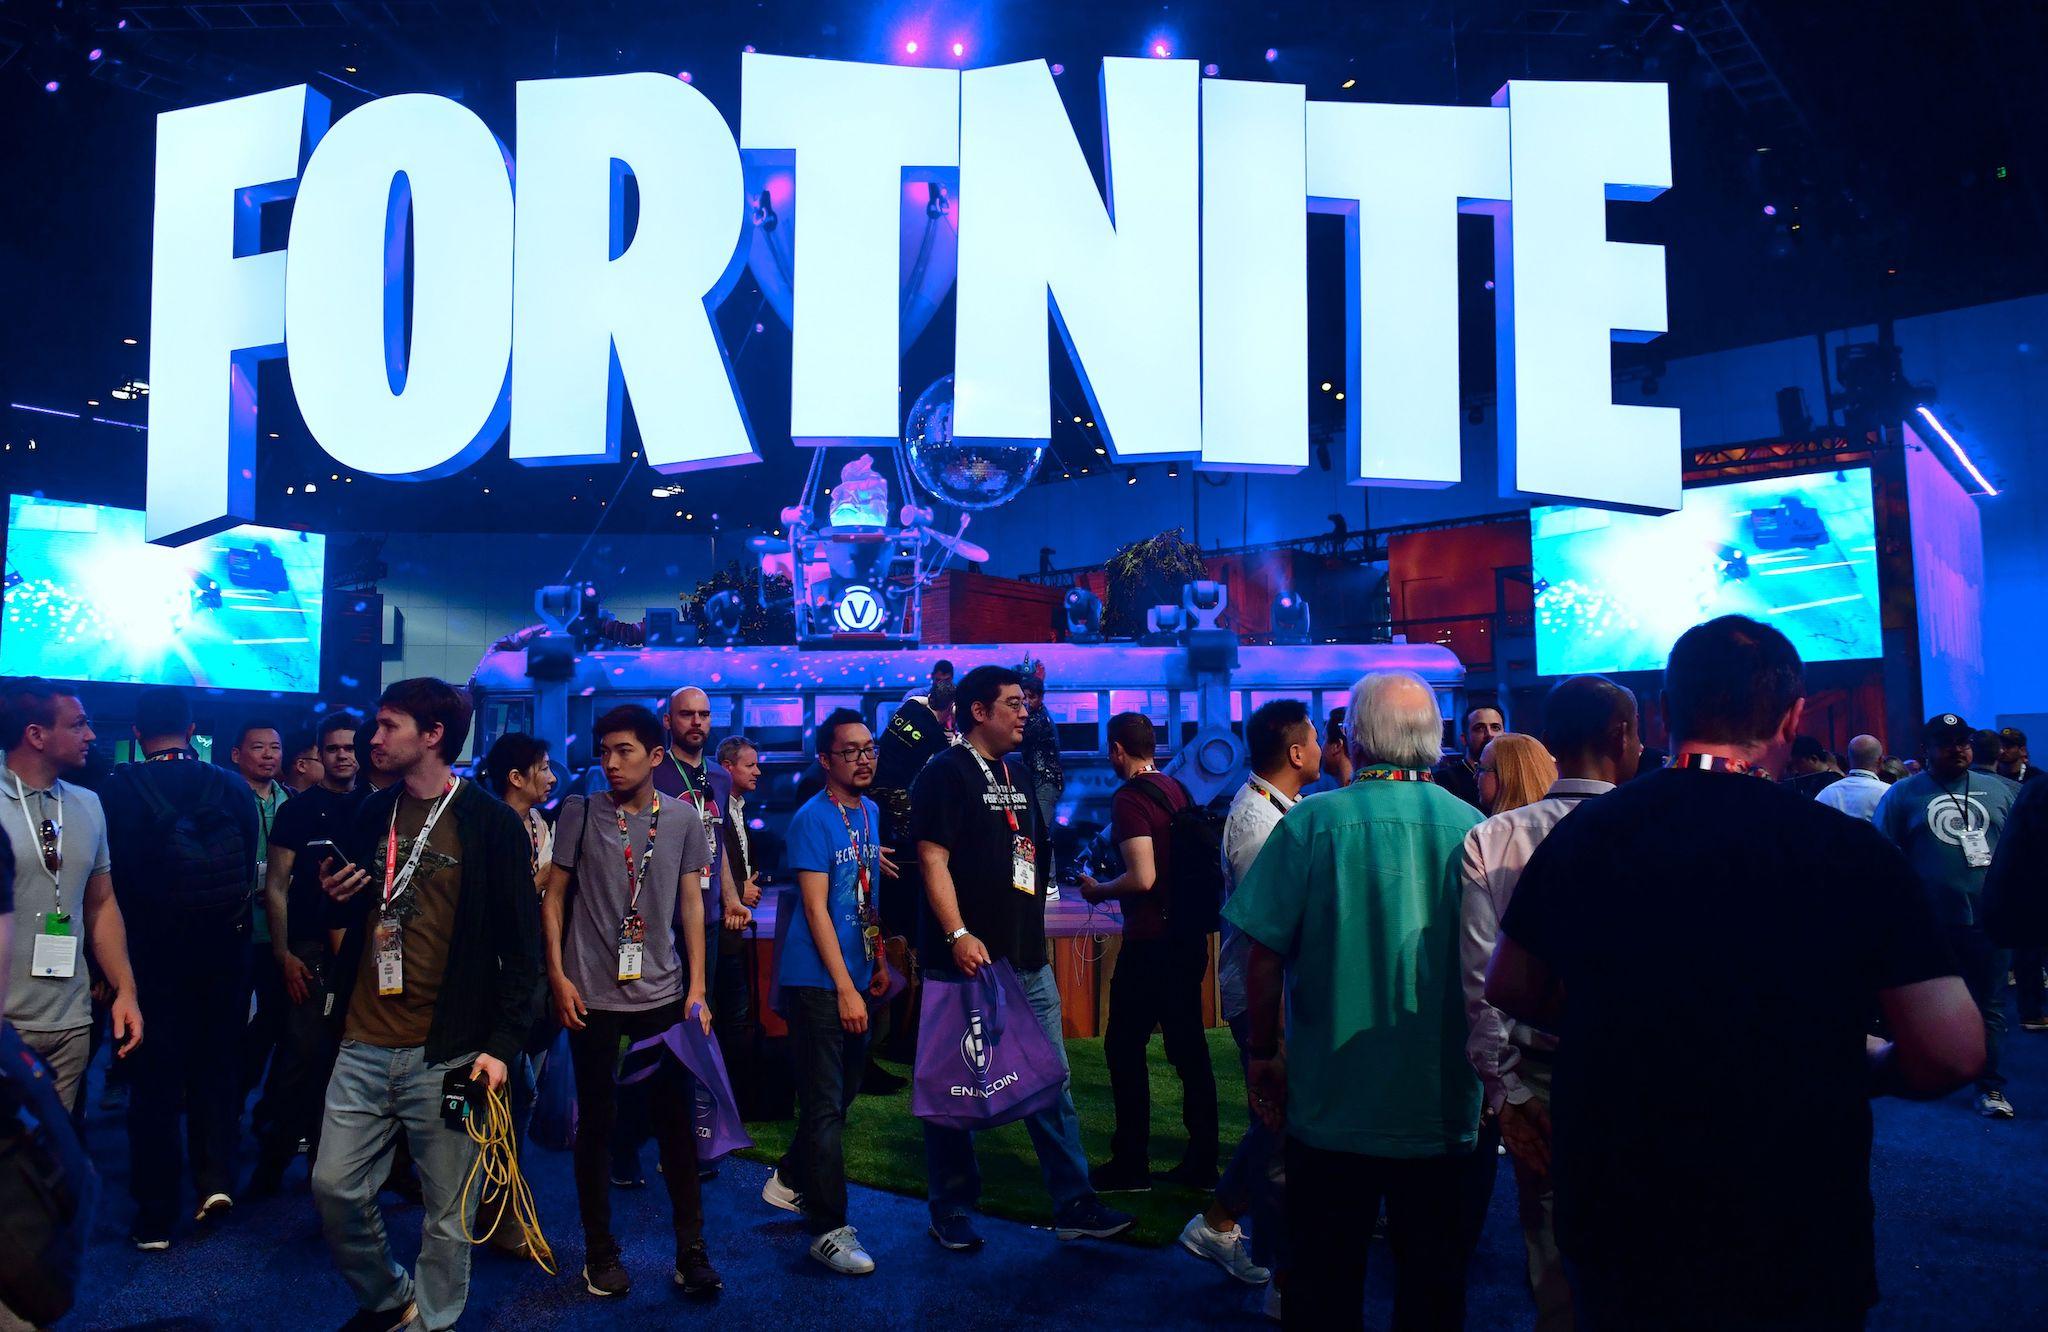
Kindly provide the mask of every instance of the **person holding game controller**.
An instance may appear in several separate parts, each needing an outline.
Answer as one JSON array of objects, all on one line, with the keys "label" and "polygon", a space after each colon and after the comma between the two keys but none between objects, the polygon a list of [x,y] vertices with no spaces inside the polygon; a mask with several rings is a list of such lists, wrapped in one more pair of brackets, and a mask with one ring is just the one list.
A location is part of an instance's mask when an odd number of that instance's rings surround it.
[{"label": "person holding game controller", "polygon": [[[702,878],[711,863],[709,844],[695,803],[658,791],[654,773],[667,762],[662,724],[648,708],[625,704],[602,715],[592,728],[595,751],[610,790],[564,800],[543,888],[546,966],[554,1008],[568,1034],[580,1113],[572,1162],[585,1241],[584,1286],[595,1297],[623,1297],[631,1286],[612,1232],[609,1195],[622,1047],[658,1036],[688,1020],[712,1031],[712,1016],[705,999],[707,946]],[[713,1296],[723,1287],[703,1241],[692,1080],[680,1064],[657,1050],[647,1101],[673,1216],[675,1251],[674,1282],[691,1296]]]},{"label": "person holding game controller", "polygon": [[[539,918],[526,831],[518,815],[474,784],[452,775],[473,715],[468,698],[443,680],[416,677],[391,685],[380,698],[370,750],[371,764],[396,780],[363,801],[337,855],[324,858],[320,888],[338,902],[363,901],[367,907],[347,929],[337,968],[355,958],[356,978],[339,1053],[329,1082],[312,1185],[330,1251],[360,1306],[345,1332],[437,1331],[453,1327],[466,1304],[471,1256],[465,1221],[476,1205],[472,1169],[478,1149],[458,1114],[454,1124],[443,1114],[450,1095],[473,1108],[501,1090],[532,1024],[540,955]],[[376,1197],[401,1130],[418,1168],[425,1214],[417,1275],[407,1273],[391,1253]]]}]

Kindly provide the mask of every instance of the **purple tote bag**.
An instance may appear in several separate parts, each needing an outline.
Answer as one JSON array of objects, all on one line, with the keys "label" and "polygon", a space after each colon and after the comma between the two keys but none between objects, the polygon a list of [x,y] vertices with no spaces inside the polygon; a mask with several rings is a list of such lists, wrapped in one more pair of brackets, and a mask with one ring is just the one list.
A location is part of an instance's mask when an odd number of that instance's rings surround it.
[{"label": "purple tote bag", "polygon": [[1012,965],[999,961],[983,968],[973,979],[951,972],[925,972],[912,1102],[913,1115],[936,1127],[975,1130],[990,1128],[1030,1116],[1056,1103],[1067,1080],[1064,1064],[1035,1017]]},{"label": "purple tote bag", "polygon": [[[664,1047],[690,1072],[694,1083],[694,1123],[697,1157],[700,1162],[715,1161],[739,1149],[754,1145],[744,1126],[715,1034],[704,1033],[693,1006],[689,1017],[669,1029],[630,1045],[624,1053],[618,1085],[627,1086],[653,1076]],[[644,1051],[649,1052],[644,1061],[634,1057]],[[622,1071],[629,1064],[639,1065],[630,1072]]]}]

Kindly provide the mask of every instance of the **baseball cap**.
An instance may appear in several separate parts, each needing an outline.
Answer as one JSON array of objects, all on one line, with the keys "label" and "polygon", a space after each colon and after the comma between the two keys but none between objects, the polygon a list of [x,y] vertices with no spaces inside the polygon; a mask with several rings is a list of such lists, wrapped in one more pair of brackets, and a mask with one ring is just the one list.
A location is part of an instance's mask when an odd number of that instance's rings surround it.
[{"label": "baseball cap", "polygon": [[1970,739],[1973,730],[1958,714],[1944,713],[1929,718],[1923,728],[1923,739],[1929,741],[1950,742]]},{"label": "baseball cap", "polygon": [[2025,747],[2028,743],[2026,735],[2022,730],[2012,727],[2001,728],[1998,734],[2001,745]]}]

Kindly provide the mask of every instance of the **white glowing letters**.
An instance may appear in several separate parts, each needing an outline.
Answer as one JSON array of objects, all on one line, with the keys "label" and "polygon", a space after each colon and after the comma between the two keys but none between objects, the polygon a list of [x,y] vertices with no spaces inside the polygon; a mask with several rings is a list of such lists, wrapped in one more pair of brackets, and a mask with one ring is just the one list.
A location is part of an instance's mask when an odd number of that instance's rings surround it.
[{"label": "white glowing letters", "polygon": [[[1446,485],[1459,481],[1457,211],[1495,215],[1503,491],[1657,511],[1678,505],[1677,411],[1612,404],[1608,342],[1664,330],[1662,249],[1605,240],[1605,200],[1650,198],[1671,184],[1663,85],[1512,83],[1486,108],[1310,103],[1298,85],[1201,79],[1193,61],[1106,59],[1101,80],[1106,190],[1099,188],[1042,61],[961,72],[745,55],[739,138],[690,83],[652,74],[522,82],[517,91],[516,172],[484,122],[451,99],[408,94],[363,105],[326,132],[326,103],[303,86],[162,115],[159,128],[148,509],[151,540],[178,541],[254,517],[255,360],[285,352],[303,420],[325,450],[353,469],[394,478],[445,475],[471,463],[510,425],[511,456],[530,465],[616,460],[623,401],[630,392],[649,464],[671,472],[758,459],[713,314],[742,267],[748,206],[740,156],[792,166],[803,205],[794,254],[791,436],[801,443],[890,442],[900,422],[898,229],[906,177],[958,188],[955,434],[963,438],[1043,440],[1051,434],[1047,318],[1061,331],[1105,444],[1118,461],[1185,459],[1223,470],[1298,471],[1308,458],[1307,212],[1339,212],[1347,222],[1348,479],[1357,484]],[[259,251],[259,206],[297,192],[286,247]]]}]

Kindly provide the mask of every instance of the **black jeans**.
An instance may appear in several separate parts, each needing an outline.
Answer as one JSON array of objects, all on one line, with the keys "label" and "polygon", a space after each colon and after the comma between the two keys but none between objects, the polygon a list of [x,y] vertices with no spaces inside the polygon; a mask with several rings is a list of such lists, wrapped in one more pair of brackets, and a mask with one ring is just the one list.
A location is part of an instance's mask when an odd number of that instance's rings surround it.
[{"label": "black jeans", "polygon": [[[1466,1268],[1474,1239],[1468,1219],[1469,1176],[1479,1163],[1473,1154],[1397,1159],[1321,1150],[1290,1136],[1285,1144],[1286,1172],[1292,1184],[1285,1198],[1291,1262],[1283,1311],[1285,1327],[1315,1329],[1360,1329],[1370,1232],[1383,1200],[1396,1272],[1392,1332],[1442,1332],[1464,1328]],[[1490,1156],[1482,1164],[1490,1171],[1497,1165]]]},{"label": "black jeans", "polygon": [[1202,1016],[1202,984],[1208,961],[1207,940],[1125,940],[1112,978],[1104,1053],[1110,1076],[1116,1119],[1110,1159],[1141,1169],[1148,1165],[1151,1104],[1147,1050],[1154,1028],[1163,1030],[1166,1053],[1183,1086],[1183,1121],[1188,1133],[1187,1162],[1197,1168],[1214,1169],[1219,1157],[1217,1092]]},{"label": "black jeans", "polygon": [[147,1005],[147,1037],[131,1054],[132,1082],[127,1120],[130,1140],[131,1192],[137,1206],[136,1234],[148,1238],[168,1238],[178,1210],[184,1164],[188,1155],[197,1196],[235,1192],[234,1155],[239,1124],[240,1060],[249,993],[247,924],[218,921],[138,921],[129,935],[138,990]]},{"label": "black jeans", "polygon": [[[736,1033],[746,1023],[750,1008],[742,957],[735,955],[721,960],[722,926],[722,903],[714,893],[705,895],[706,924],[705,987],[720,1045],[730,1061],[742,1044]],[[617,1089],[617,1127],[614,1135],[613,1174],[621,1180],[640,1176],[640,1146],[653,1132],[644,1083]],[[685,985],[687,989],[687,961],[684,957]]]},{"label": "black jeans", "polygon": [[1979,1093],[2004,1087],[2006,1080],[1999,1066],[1999,1046],[2006,1024],[2002,995],[2009,954],[1994,947],[1982,925],[1950,925],[1948,929],[1948,939],[1969,993],[1980,1009],[1985,1029],[1985,1063],[1976,1083]]},{"label": "black jeans", "polygon": [[846,1033],[840,1023],[836,993],[824,988],[791,986],[781,992],[791,1039],[797,1102],[797,1127],[791,1146],[776,1168],[783,1181],[802,1196],[807,1231],[820,1236],[846,1225],[847,1193],[843,1148],[846,1114],[857,1094],[866,1061],[866,1036]]},{"label": "black jeans", "polygon": [[242,1041],[239,1091],[242,1102],[261,1085],[266,1089],[252,1112],[252,1125],[262,1137],[274,1112],[265,1083],[265,1071],[283,1038],[289,1000],[284,990],[281,971],[267,942],[249,944],[247,992],[255,997],[253,1015],[244,1010],[247,1028]]},{"label": "black jeans", "polygon": [[2016,983],[2016,1002],[2019,1020],[2024,1023],[2041,1021],[2044,1016],[2044,963],[2048,963],[2048,949],[2015,949],[2012,954],[2012,967]]},{"label": "black jeans", "polygon": [[[578,1100],[578,1127],[573,1153],[573,1169],[587,1252],[610,1242],[610,1169],[619,1090],[614,1082],[622,1039],[632,1043],[657,1034],[685,1019],[679,1001],[655,1009],[636,1012],[588,1011],[583,1030],[570,1032],[570,1049]],[[693,1116],[694,1081],[677,1061],[665,1051],[658,1056],[653,1077],[623,1090],[644,1093],[660,1155],[664,1182],[671,1201],[678,1254],[701,1239],[702,1223]]]},{"label": "black jeans", "polygon": [[259,1137],[261,1153],[265,1161],[282,1162],[294,1154],[301,1138],[317,1146],[327,1085],[335,1064],[345,1012],[336,990],[335,964],[322,944],[315,940],[296,945],[291,952],[315,974],[305,1002],[293,1003],[286,992],[280,1039],[266,1079],[262,1105],[267,1108]]}]

